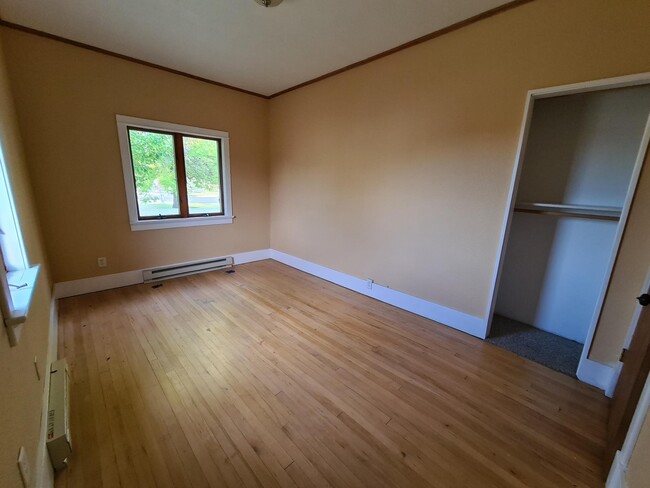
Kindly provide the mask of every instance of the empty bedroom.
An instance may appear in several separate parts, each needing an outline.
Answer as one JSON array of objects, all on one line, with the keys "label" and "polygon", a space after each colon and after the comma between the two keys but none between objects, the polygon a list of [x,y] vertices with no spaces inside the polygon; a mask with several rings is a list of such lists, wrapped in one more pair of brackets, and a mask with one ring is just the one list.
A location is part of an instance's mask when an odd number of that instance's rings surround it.
[{"label": "empty bedroom", "polygon": [[650,36],[650,3],[644,0],[183,0],[0,0],[0,488],[232,487],[434,487],[563,487],[650,488]]}]

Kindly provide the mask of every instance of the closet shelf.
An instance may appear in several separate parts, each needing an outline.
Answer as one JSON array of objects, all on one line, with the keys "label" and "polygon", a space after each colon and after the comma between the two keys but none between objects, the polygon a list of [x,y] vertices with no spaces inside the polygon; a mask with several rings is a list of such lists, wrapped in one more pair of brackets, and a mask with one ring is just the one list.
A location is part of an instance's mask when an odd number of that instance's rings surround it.
[{"label": "closet shelf", "polygon": [[617,207],[590,206],[547,203],[539,203],[516,203],[513,211],[519,212],[569,217],[618,221],[621,215],[622,209]]}]

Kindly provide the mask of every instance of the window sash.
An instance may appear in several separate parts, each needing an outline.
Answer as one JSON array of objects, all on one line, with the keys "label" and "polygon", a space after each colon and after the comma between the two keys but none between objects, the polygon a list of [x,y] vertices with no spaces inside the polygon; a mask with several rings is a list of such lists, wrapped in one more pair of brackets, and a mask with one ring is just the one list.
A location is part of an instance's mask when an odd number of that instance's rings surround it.
[{"label": "window sash", "polygon": [[[142,221],[155,220],[225,216],[224,181],[224,173],[223,168],[224,154],[221,138],[207,136],[189,133],[174,132],[141,127],[133,125],[127,125],[126,129],[128,142],[131,168],[135,193],[135,200],[138,220]],[[164,134],[173,136],[174,142],[174,155],[179,207],[179,213],[175,214],[152,216],[143,216],[140,211],[140,205],[137,193],[137,185],[132,147],[130,134],[132,130],[144,132]],[[185,137],[213,141],[217,143],[218,164],[220,212],[210,212],[190,213],[187,186],[187,177],[185,161],[185,153],[183,141]]]},{"label": "window sash", "polygon": [[0,252],[0,316],[4,319],[10,317],[14,308],[6,270],[6,266],[2,252]]},{"label": "window sash", "polygon": [[0,153],[0,249],[4,261],[2,267],[8,271],[15,271],[28,268],[29,266],[21,231],[17,216],[13,195],[7,171],[4,160],[4,155]]}]

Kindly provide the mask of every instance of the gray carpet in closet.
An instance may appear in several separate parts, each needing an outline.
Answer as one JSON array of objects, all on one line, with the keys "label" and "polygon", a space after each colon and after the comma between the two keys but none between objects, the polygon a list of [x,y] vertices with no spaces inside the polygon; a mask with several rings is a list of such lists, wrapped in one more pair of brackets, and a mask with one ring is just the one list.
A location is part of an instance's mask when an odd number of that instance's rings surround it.
[{"label": "gray carpet in closet", "polygon": [[575,377],[583,345],[568,339],[560,337],[514,320],[501,316],[495,315],[493,319],[490,336],[487,341],[497,346],[570,376]]}]

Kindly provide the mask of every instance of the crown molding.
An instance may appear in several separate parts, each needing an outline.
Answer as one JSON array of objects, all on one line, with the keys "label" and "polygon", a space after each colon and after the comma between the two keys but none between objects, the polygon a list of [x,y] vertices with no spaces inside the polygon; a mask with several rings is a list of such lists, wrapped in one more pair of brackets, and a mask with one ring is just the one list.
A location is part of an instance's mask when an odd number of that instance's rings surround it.
[{"label": "crown molding", "polygon": [[0,26],[41,37],[60,42],[77,47],[113,57],[163,71],[224,88],[233,90],[264,99],[269,99],[269,96],[199,76],[129,56],[63,37],[15,23],[0,19]]},{"label": "crown molding", "polygon": [[272,99],[298,89],[315,83],[361,66],[390,55],[455,31],[472,24],[528,3],[535,0],[514,0],[507,3],[481,13],[469,18],[430,33],[380,53],[338,69],[270,95],[269,98]]},{"label": "crown molding", "polygon": [[142,65],[213,85],[233,90],[264,99],[272,99],[323,80],[372,62],[425,42],[455,31],[472,24],[534,1],[535,0],[514,0],[507,3],[453,24],[367,58],[280,91],[270,95],[266,95],[223,83],[157,64],[77,41],[19,24],[0,19],[0,26],[60,42]]}]

